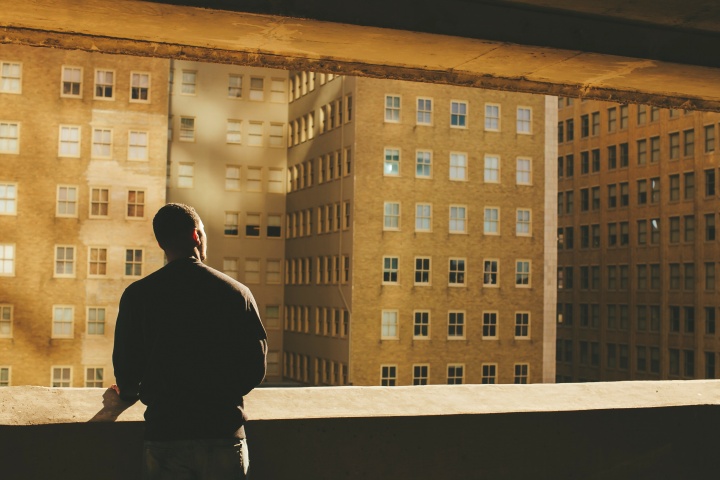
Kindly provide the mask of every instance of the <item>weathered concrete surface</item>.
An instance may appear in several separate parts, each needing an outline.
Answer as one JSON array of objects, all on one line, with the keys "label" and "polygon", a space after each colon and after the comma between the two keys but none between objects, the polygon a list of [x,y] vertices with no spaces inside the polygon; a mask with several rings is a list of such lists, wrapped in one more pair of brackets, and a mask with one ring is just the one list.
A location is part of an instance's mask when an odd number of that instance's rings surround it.
[{"label": "weathered concrete surface", "polygon": [[[422,81],[567,96],[581,96],[605,100],[720,111],[720,59],[717,48],[718,31],[661,30],[643,37],[648,49],[634,52],[628,47],[637,43],[616,38],[640,33],[644,25],[629,26],[620,18],[605,17],[592,35],[573,28],[574,15],[559,15],[557,26],[543,24],[546,11],[519,20],[505,11],[492,10],[499,5],[513,2],[454,2],[448,7],[422,2],[422,13],[426,23],[433,25],[430,15],[437,11],[439,27],[415,32],[398,28],[426,25],[409,23],[390,28],[321,21],[314,19],[188,7],[131,0],[108,2],[101,0],[29,0],[21,2],[0,0],[0,42],[32,45],[282,68],[326,71],[354,75]],[[533,32],[533,37],[518,37],[513,40],[488,38],[499,34],[482,36],[488,30],[478,26],[476,32],[468,31],[472,18],[507,26],[497,31]],[[593,54],[594,44],[615,44],[617,49]],[[563,24],[572,30],[566,39],[555,39]],[[673,48],[654,47],[653,38],[671,42]],[[284,2],[264,2],[276,5],[274,11],[297,11],[283,7]],[[708,6],[705,16],[713,19],[718,10]],[[458,20],[456,36],[448,35],[454,20]],[[309,13],[322,10],[323,2],[315,2]],[[686,58],[696,58],[696,64],[678,63]],[[221,7],[233,2],[210,2]],[[479,4],[493,4],[477,12]],[[470,16],[463,7],[477,13]],[[675,52],[672,57],[661,52]]]},{"label": "weathered concrete surface", "polygon": [[[542,385],[485,385],[406,387],[339,387],[283,389],[259,389],[248,395],[248,409],[252,418],[247,428],[250,443],[252,476],[256,479],[488,479],[607,479],[708,478],[715,473],[715,438],[720,417],[720,381],[669,381]],[[48,478],[121,480],[139,478],[142,438],[142,406],[135,405],[121,413],[114,393],[96,389],[53,389],[37,387],[11,387],[0,389],[0,462],[3,480],[22,480]]]}]

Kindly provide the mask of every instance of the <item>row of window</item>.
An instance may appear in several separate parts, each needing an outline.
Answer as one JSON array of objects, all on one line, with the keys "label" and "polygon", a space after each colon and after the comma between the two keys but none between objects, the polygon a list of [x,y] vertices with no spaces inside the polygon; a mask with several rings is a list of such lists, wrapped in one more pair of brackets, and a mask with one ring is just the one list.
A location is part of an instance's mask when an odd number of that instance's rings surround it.
[{"label": "row of window", "polygon": [[[222,272],[231,277],[242,281],[247,284],[273,284],[278,285],[282,283],[282,261],[279,259],[266,259],[254,258],[244,258],[243,263],[244,271],[241,279],[239,267],[240,260],[236,258],[223,258]],[[264,273],[264,283],[262,278]]]},{"label": "row of window", "polygon": [[[51,366],[50,387],[71,387],[73,380],[73,367],[69,366]],[[105,376],[104,367],[85,367],[85,373],[83,386],[91,388],[100,388],[104,387],[104,382]],[[0,366],[0,387],[7,387],[12,385],[12,367],[8,366]]]},{"label": "row of window", "polygon": [[[55,215],[59,217],[79,217],[79,191],[80,187],[72,185],[58,185],[56,193],[56,208]],[[103,187],[90,187],[89,194],[89,205],[88,218],[108,218],[110,210],[110,189]],[[126,189],[125,218],[132,219],[145,219],[146,195],[145,189]],[[0,182],[0,215],[16,215],[18,211],[18,183]]]},{"label": "row of window", "polygon": [[[467,383],[466,375],[467,374],[466,364],[446,364],[446,375],[443,382],[449,385]],[[394,386],[399,385],[398,378],[398,365],[381,365],[380,370],[380,386]],[[412,385],[428,385],[430,382],[430,364],[414,364],[412,367]],[[498,364],[494,363],[481,363],[480,366],[481,371],[480,384],[494,384],[498,383]],[[525,363],[515,363],[513,366],[513,384],[525,384],[529,383],[529,364]]]},{"label": "row of window", "polygon": [[[455,128],[469,128],[469,105],[468,101],[451,100],[449,112],[449,126]],[[434,122],[434,99],[426,97],[417,97],[415,105],[415,125],[433,126]],[[386,123],[402,123],[402,96],[397,94],[385,94],[384,119]],[[484,103],[484,130],[491,132],[500,132],[502,126],[501,105],[496,103]],[[532,134],[532,108],[527,106],[517,106],[516,111],[515,124],[517,134]]]},{"label": "row of window", "polygon": [[[667,219],[668,228],[667,245],[678,245],[681,241],[688,245],[696,242],[696,220],[694,215],[686,215],[684,216],[672,216]],[[661,218],[649,219],[641,219],[636,221],[636,246],[659,245],[661,241]],[[606,224],[606,248],[619,247],[630,245],[630,222],[611,222]],[[601,225],[597,224],[580,226],[580,248],[601,248],[602,244]],[[574,248],[574,227],[560,227],[558,231],[558,250],[566,249],[570,250]],[[703,239],[706,242],[716,241],[716,213],[704,214]]]},{"label": "row of window", "polygon": [[[283,179],[284,173],[282,168],[270,168],[249,166],[231,165],[226,165],[225,170],[225,180],[224,185],[226,191],[236,191],[278,193],[284,193],[286,189],[283,183]],[[194,163],[180,163],[178,167],[178,186],[185,188],[192,188],[194,185],[194,176],[195,174]]]},{"label": "row of window", "polygon": [[[304,333],[310,333],[313,329],[315,335],[346,338],[349,334],[350,322],[350,316],[349,311],[343,308],[314,307],[314,320],[311,320],[310,315],[311,307],[305,306],[286,306],[284,327],[285,331]],[[312,322],[314,329],[310,327]]]},{"label": "row of window", "polygon": [[[265,122],[257,120],[227,119],[225,136],[227,144],[242,145],[261,147],[266,146],[280,148],[284,146],[284,134],[285,124],[281,122]],[[197,138],[197,126],[196,117],[186,116],[179,116],[179,130],[178,141],[185,142],[195,142]],[[169,130],[168,141],[173,140],[174,115],[169,118]]]},{"label": "row of window", "polygon": [[289,96],[288,100],[291,102],[315,90],[317,82],[321,86],[328,82],[340,77],[339,75],[303,71],[294,75],[290,75],[289,79],[290,83]]},{"label": "row of window", "polygon": [[[432,286],[432,257],[414,257],[413,286]],[[452,286],[466,286],[468,281],[466,267],[466,258],[450,258],[448,262],[447,285]],[[396,256],[382,256],[382,285],[400,285],[400,258]],[[483,264],[482,278],[484,287],[498,287],[500,283],[500,272],[499,267],[500,261],[496,259],[484,259]],[[514,285],[518,287],[531,287],[531,260],[515,260]]]},{"label": "row of window", "polygon": [[[449,340],[466,339],[467,331],[470,325],[466,321],[466,312],[462,310],[452,310],[447,312],[447,322],[440,334]],[[381,318],[381,332],[380,339],[385,340],[400,340],[399,310],[383,310]],[[430,339],[431,327],[431,310],[414,310],[412,314],[412,339]],[[483,311],[482,316],[481,331],[482,339],[499,340],[499,311]],[[515,339],[530,339],[530,312],[524,311],[514,312],[513,330]]]},{"label": "row of window", "polygon": [[[317,234],[336,232],[340,230],[346,230],[350,228],[352,211],[350,207],[350,201],[345,201],[341,203],[337,202],[317,207]],[[313,234],[313,208],[290,213],[287,214],[287,238],[302,238]]]},{"label": "row of window", "polygon": [[[347,95],[343,98],[339,98],[323,106],[319,107],[317,115],[318,134],[323,134],[328,132],[352,121],[353,117],[353,104],[351,95]],[[292,147],[313,139],[316,134],[315,128],[316,122],[315,110],[298,118],[288,123],[288,139],[287,146]]]},{"label": "row of window", "polygon": [[[76,247],[71,245],[56,245],[54,252],[54,263],[53,278],[76,278],[76,267],[79,261],[76,251]],[[87,265],[87,277],[103,277],[108,275],[108,247],[92,247],[88,248]],[[123,267],[123,276],[130,277],[139,277],[143,275],[143,267],[144,249],[129,248],[125,250],[123,260],[115,262]],[[0,276],[15,276],[16,270],[16,249],[14,244],[0,244]]]},{"label": "row of window", "polygon": [[[67,66],[63,65],[61,69],[60,96],[67,98],[82,98],[84,91],[83,84],[88,82],[84,74],[84,68],[79,66]],[[21,62],[9,61],[0,61],[0,93],[9,93],[22,94],[23,66]],[[103,68],[95,68],[93,75],[93,98],[99,100],[115,100],[117,75],[115,69]],[[147,72],[130,72],[129,81],[129,102],[150,103],[151,74]]]},{"label": "row of window", "polygon": [[[313,358],[314,372],[313,380],[315,385],[348,385],[348,368],[346,364],[323,358]],[[283,373],[284,377],[308,384],[310,383],[309,373],[308,370],[311,363],[311,356],[287,351],[284,354],[284,369]]]},{"label": "row of window", "polygon": [[[254,75],[250,75],[249,84],[246,93],[244,90],[246,83],[244,79],[244,75],[237,73],[229,73],[227,79],[227,98],[237,100],[245,98],[252,101],[265,101],[267,97],[271,103],[284,103],[286,100],[286,81],[282,78],[270,78],[269,83],[265,77]],[[198,89],[201,79],[198,71],[191,69],[182,69],[178,93],[182,95],[194,96],[198,94]],[[175,81],[175,72],[171,69],[170,74],[171,89]]]},{"label": "row of window", "polygon": [[[663,317],[661,307],[657,305],[636,305],[634,311],[634,317],[630,319],[631,309],[627,304],[606,304],[605,309],[605,320],[604,327],[608,330],[615,330],[628,331],[631,325],[638,333],[647,331],[658,333],[664,325],[669,332],[691,334],[696,333],[696,306],[687,306],[671,305],[667,307],[667,315]],[[579,327],[601,328],[601,304],[579,304]],[[706,335],[715,335],[717,331],[717,306],[705,306],[703,310],[703,322],[699,330]],[[557,304],[558,319],[561,326],[572,327],[574,323],[574,315],[575,307],[573,303]]]},{"label": "row of window", "polygon": [[[468,205],[449,205],[448,228],[449,233],[465,234],[469,232]],[[414,231],[419,232],[433,232],[433,205],[429,203],[415,203],[415,224]],[[383,231],[401,231],[401,202],[384,202],[383,211]],[[490,235],[501,235],[500,216],[500,207],[483,207],[483,234]],[[518,208],[516,211],[514,232],[516,236],[532,236],[532,210]]]},{"label": "row of window", "polygon": [[[464,152],[449,152],[448,178],[453,181],[470,181],[468,154]],[[433,178],[433,150],[419,149],[415,151],[414,174],[416,178]],[[494,154],[485,154],[483,158],[483,169],[482,174],[484,183],[501,183],[501,156]],[[401,176],[401,149],[389,147],[384,149],[384,155],[383,172],[384,176]],[[532,185],[532,159],[528,157],[517,157],[515,167],[515,184],[520,185]]]},{"label": "row of window", "polygon": [[[77,125],[60,125],[58,137],[58,157],[69,158],[81,158],[82,127]],[[106,128],[92,128],[91,147],[91,158],[106,159],[113,158],[114,146],[114,137],[113,128]],[[21,144],[21,122],[0,121],[0,154],[20,154]],[[142,130],[127,130],[127,159],[131,161],[147,161],[149,157],[149,146],[150,132]]]},{"label": "row of window", "polygon": [[[601,169],[601,164],[605,161],[607,170],[611,170],[628,167],[631,153],[628,142],[606,147],[604,161],[601,155],[603,150],[599,148],[580,152],[580,174],[598,173]],[[680,140],[680,132],[669,133],[667,146],[670,160],[676,160],[682,157],[689,159],[695,156],[695,137],[694,130],[684,130],[683,136],[682,150]],[[638,166],[657,163],[661,160],[662,148],[660,137],[656,136],[648,139],[639,139],[635,143],[634,155]],[[575,169],[574,160],[574,154],[558,157],[558,176],[571,178],[574,174]],[[705,132],[704,153],[711,153],[715,151],[715,125],[705,126]]]},{"label": "row of window", "polygon": [[[626,290],[629,286],[629,275],[630,269],[628,265],[606,265],[606,280],[604,288],[601,284],[601,267],[597,265],[575,267],[571,266],[559,266],[557,270],[558,275],[558,289],[574,289],[574,272],[576,267],[579,271],[579,287],[583,290]],[[696,287],[696,263],[668,263],[666,271],[667,279],[666,290],[679,290],[694,291]],[[661,290],[661,264],[636,264],[634,268],[636,275],[632,291]],[[716,262],[703,262],[703,290],[707,292],[714,292],[716,288]]]},{"label": "row of window", "polygon": [[[675,348],[669,348],[664,350],[668,365],[668,375],[689,378],[694,378],[696,374],[696,359],[697,353],[693,350],[683,350]],[[661,348],[653,346],[636,345],[634,359],[636,372],[643,373],[660,374],[661,366]],[[610,369],[629,370],[631,364],[630,347],[626,344],[606,343],[604,368]],[[599,342],[579,341],[578,361],[581,366],[601,367],[601,351]],[[557,339],[556,358],[558,362],[572,363],[574,354],[572,340],[563,340]],[[704,352],[705,360],[704,378],[712,379],[716,378],[716,362],[717,356],[715,352]]]},{"label": "row of window", "polygon": [[[279,214],[266,214],[263,225],[263,214],[259,213],[249,212],[245,214],[245,223],[244,236],[248,238],[260,237],[263,231],[267,238],[281,238],[282,234],[281,229],[281,220],[282,216]],[[229,236],[239,236],[240,230],[240,212],[232,211],[226,211],[224,222],[224,235]]]},{"label": "row of window", "polygon": [[285,285],[310,285],[314,282],[319,285],[324,284],[347,284],[350,280],[350,257],[343,255],[335,255],[333,256],[322,256],[316,257],[314,263],[312,258],[294,258],[285,260]]},{"label": "row of window", "polygon": [[352,163],[352,151],[351,147],[345,147],[342,151],[338,150],[301,163],[288,169],[288,192],[292,192],[311,187],[315,184],[316,176],[318,185],[350,175]]}]

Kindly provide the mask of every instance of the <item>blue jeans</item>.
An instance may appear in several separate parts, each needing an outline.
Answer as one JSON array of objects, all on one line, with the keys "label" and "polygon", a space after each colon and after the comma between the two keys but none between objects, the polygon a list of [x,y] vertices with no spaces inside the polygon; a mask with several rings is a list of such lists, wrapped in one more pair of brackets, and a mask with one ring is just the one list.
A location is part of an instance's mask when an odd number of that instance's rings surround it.
[{"label": "blue jeans", "polygon": [[143,476],[144,480],[247,480],[249,461],[247,443],[245,439],[200,439],[196,440],[160,441],[144,441],[144,455]]}]

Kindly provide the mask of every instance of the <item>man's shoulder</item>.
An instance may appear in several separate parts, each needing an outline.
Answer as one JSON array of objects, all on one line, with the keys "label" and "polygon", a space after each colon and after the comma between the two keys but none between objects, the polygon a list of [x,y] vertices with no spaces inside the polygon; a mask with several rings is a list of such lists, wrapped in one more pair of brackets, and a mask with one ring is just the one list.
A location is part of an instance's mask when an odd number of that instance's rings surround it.
[{"label": "man's shoulder", "polygon": [[219,283],[224,283],[230,288],[244,292],[250,292],[250,289],[245,285],[239,281],[232,277],[214,268],[200,262],[200,267],[206,271],[210,275]]}]

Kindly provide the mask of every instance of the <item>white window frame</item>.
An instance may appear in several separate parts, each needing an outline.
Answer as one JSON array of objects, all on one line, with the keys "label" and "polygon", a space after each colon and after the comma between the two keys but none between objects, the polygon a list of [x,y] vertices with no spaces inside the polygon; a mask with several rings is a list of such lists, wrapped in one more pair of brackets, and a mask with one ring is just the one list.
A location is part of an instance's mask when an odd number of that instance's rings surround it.
[{"label": "white window frame", "polygon": [[[53,365],[50,369],[51,376],[51,380],[50,384],[51,388],[69,388],[73,386],[73,367],[65,365]],[[69,384],[66,386],[59,385],[55,386],[56,383],[64,383],[62,375],[66,369],[69,374],[67,382]],[[57,369],[61,374],[60,378],[56,379],[55,375]]]},{"label": "white window frame", "polygon": [[0,304],[0,338],[13,338],[14,314],[14,306],[11,304]]},{"label": "white window frame", "polygon": [[179,131],[178,140],[182,142],[195,142],[196,138],[196,126],[195,117],[185,116],[179,116]]},{"label": "white window frame", "polygon": [[[105,379],[105,368],[102,366],[86,366],[85,369],[84,388],[103,388]],[[98,381],[97,377],[98,371],[100,374],[100,378]],[[92,372],[94,378],[90,379],[90,374]],[[98,382],[101,385],[97,385]]]},{"label": "white window frame", "polygon": [[[132,71],[130,72],[129,93],[129,102],[134,103],[150,103],[151,99],[151,88],[152,80],[150,72]],[[139,98],[133,98],[133,91],[134,87],[138,89]],[[142,78],[147,77],[147,85],[143,86]],[[142,93],[145,89],[147,98],[142,98]],[[135,81],[136,75],[139,81],[137,86],[135,85]]]},{"label": "white window frame", "polygon": [[14,216],[17,215],[18,189],[18,184],[14,182],[8,182],[2,181],[0,184],[0,215]]},{"label": "white window frame", "polygon": [[[0,120],[0,154],[20,154],[20,146],[21,124],[20,122]],[[11,137],[8,130],[14,128],[16,135]],[[11,148],[12,144],[15,148]]]},{"label": "white window frame", "polygon": [[[241,191],[241,165],[225,165],[225,191]],[[236,176],[234,175],[236,172]],[[233,174],[233,176],[229,175]]]},{"label": "white window frame", "polygon": [[242,144],[242,120],[234,119],[228,119],[226,126],[226,144]]},{"label": "white window frame", "polygon": [[[498,207],[488,206],[484,208],[483,235],[500,235],[500,208]],[[488,214],[496,211],[496,218],[489,218]],[[494,229],[492,228],[487,228],[494,225]]]},{"label": "white window frame", "polygon": [[401,149],[394,147],[384,147],[383,168],[383,172],[384,176],[400,176]]},{"label": "white window frame", "polygon": [[381,340],[399,340],[399,311],[392,309],[383,309],[381,312]]},{"label": "white window frame", "polygon": [[[82,128],[78,125],[63,125],[59,125],[58,135],[58,157],[65,158],[78,158],[81,156]],[[71,138],[67,139],[63,139],[63,132],[70,134],[77,133],[77,139]],[[65,145],[70,151],[66,153],[63,151]]]},{"label": "white window frame", "polygon": [[[106,335],[108,324],[108,314],[106,306],[96,306],[87,306],[86,311],[86,335],[94,337],[100,337]],[[91,312],[95,312],[95,318],[91,320]],[[100,319],[100,314],[102,314],[102,319]]]},{"label": "white window frame", "polygon": [[[64,98],[77,98],[79,99],[83,97],[83,79],[84,71],[83,67],[70,65],[62,65],[61,70],[61,83],[60,96]],[[73,78],[69,78],[66,82],[72,85],[76,83],[78,84],[78,94],[66,93],[65,90],[66,77],[65,76],[66,71],[71,73],[76,71],[79,72],[79,81],[75,82]]]},{"label": "white window frame", "polygon": [[449,179],[452,181],[468,181],[469,176],[468,173],[468,154],[465,152],[449,152]]},{"label": "white window frame", "polygon": [[[452,384],[456,385],[461,384],[465,384],[465,364],[461,364],[451,363],[452,364],[447,364],[446,369],[446,382],[448,385]],[[451,381],[450,372],[451,368],[455,369],[455,374],[459,368],[461,372],[461,376],[454,375],[452,378],[453,380],[451,384],[450,379]],[[457,381],[459,377],[459,382]]]},{"label": "white window frame", "polygon": [[[528,157],[516,157],[516,185],[532,185],[532,158]],[[521,162],[528,162],[529,170],[520,170]],[[527,175],[528,181],[521,180],[521,176],[524,176]]]},{"label": "white window frame", "polygon": [[[87,274],[89,278],[100,278],[107,277],[108,273],[108,251],[109,249],[105,246],[88,246],[87,252],[88,252],[87,270]],[[91,268],[93,263],[100,265],[104,265],[104,269],[105,273],[92,273]],[[93,251],[97,252],[97,254],[104,252],[105,255],[103,260],[99,258],[93,262]]]},{"label": "white window frame", "polygon": [[[448,230],[450,234],[468,234],[468,224],[467,205],[453,205],[455,204],[449,206],[449,215]],[[462,217],[456,214],[462,212]]]},{"label": "white window frame", "polygon": [[[228,76],[228,98],[233,99],[242,99],[243,81],[243,75],[239,74],[229,73]],[[240,81],[236,83],[238,84],[233,84],[233,79],[237,79]]]},{"label": "white window frame", "polygon": [[187,96],[196,96],[197,92],[197,84],[198,70],[192,70],[182,69],[181,71],[180,94]]},{"label": "white window frame", "polygon": [[252,121],[248,121],[248,126],[246,135],[247,141],[247,146],[260,147],[264,146],[264,131],[265,129],[264,122],[260,121]]},{"label": "white window frame", "polygon": [[[532,288],[532,261],[529,259],[517,259],[515,262],[515,288]],[[527,283],[518,282],[521,277],[527,277]],[[523,271],[519,268],[523,265],[527,264],[527,271]]]},{"label": "white window frame", "polygon": [[[415,232],[432,232],[432,225],[433,221],[432,214],[432,203],[415,203]],[[423,228],[423,223],[427,223],[427,228]],[[427,212],[423,211],[427,209]],[[427,216],[424,215],[427,213]]]},{"label": "white window frame", "polygon": [[194,188],[194,175],[195,171],[194,168],[195,164],[188,162],[180,162],[178,165],[177,188],[187,189]]},{"label": "white window frame", "polygon": [[[389,201],[383,203],[383,231],[399,231],[401,226],[401,202],[396,202]],[[392,207],[392,211],[388,211],[388,207]],[[397,206],[396,212],[394,206]],[[391,224],[388,224],[389,219]]]},{"label": "white window frame", "polygon": [[[413,260],[414,264],[413,277],[413,285],[418,286],[432,286],[432,257],[428,256],[416,256]],[[427,282],[418,282],[417,277],[418,272],[423,273],[427,272]],[[418,269],[418,260],[423,262],[427,261],[428,266],[427,271],[423,268]]]},{"label": "white window frame", "polygon": [[[431,340],[431,311],[426,309],[421,310],[413,310],[413,340]],[[418,335],[416,332],[416,328],[419,324],[422,329],[423,324],[427,332],[426,335]],[[426,315],[427,324],[418,323],[418,314],[420,314],[422,319],[422,314]]]},{"label": "white window frame", "polygon": [[[58,185],[56,191],[56,217],[74,218],[78,218],[79,198],[79,187],[76,185]],[[61,201],[68,205],[74,205],[73,212],[69,213],[60,211],[61,199],[61,193],[64,189],[66,193],[66,199]],[[74,200],[70,200],[67,196],[70,192],[74,192]]]},{"label": "white window frame", "polygon": [[128,130],[128,148],[127,157],[129,161],[147,161],[149,158],[149,143],[150,135],[148,131]]},{"label": "white window frame", "polygon": [[[531,337],[531,311],[517,311],[513,314],[515,315],[514,332],[514,338],[517,340],[529,340]],[[527,324],[522,324],[517,321],[519,320],[518,316],[527,315]],[[526,328],[527,332],[527,335],[517,335],[518,328]]]},{"label": "white window frame", "polygon": [[[431,179],[433,171],[433,154],[432,150],[428,150],[418,149],[415,156],[415,178]],[[428,174],[426,176],[424,173],[425,168],[428,170]],[[420,174],[420,170],[423,170],[422,174]]]},{"label": "white window frame", "polygon": [[[146,261],[145,249],[141,248],[136,248],[132,247],[128,248],[127,247],[124,249],[123,270],[123,277],[128,278],[138,278],[143,276],[143,272],[145,267],[145,259]],[[140,252],[140,262],[136,262],[136,256],[137,252]],[[133,258],[129,261],[127,257],[128,256],[128,252],[132,252]],[[139,274],[134,273],[138,264],[140,268]],[[128,274],[128,266],[132,267],[132,272]]]},{"label": "white window frame", "polygon": [[[497,258],[483,258],[483,269],[482,273],[483,277],[483,287],[488,288],[499,288],[500,280],[500,260]],[[493,264],[495,268],[493,270]],[[488,266],[491,267],[488,270]]]},{"label": "white window frame", "polygon": [[[111,69],[102,69],[96,68],[94,72],[93,98],[97,100],[110,101],[115,101],[115,70]],[[98,87],[104,93],[109,86],[111,92],[111,96],[102,95],[98,95]],[[106,75],[111,74],[112,79],[111,83],[105,83],[106,78],[99,78]],[[103,83],[99,83],[102,79]]]},{"label": "white window frame", "polygon": [[[416,125],[432,126],[433,122],[433,99],[429,97],[416,97]],[[429,110],[425,108],[427,106],[425,102],[429,102]],[[429,121],[424,119],[429,116]],[[421,110],[421,106],[423,107]]]},{"label": "white window frame", "polygon": [[13,243],[4,243],[0,245],[0,277],[15,277],[16,250],[16,245]]},{"label": "white window frame", "polygon": [[[146,201],[147,193],[145,189],[139,188],[133,188],[127,190],[126,194],[125,211],[125,219],[141,220],[145,220],[145,211],[147,206]],[[137,202],[130,204],[130,196],[131,192],[135,192],[136,198],[138,194],[142,194],[142,203]],[[142,210],[142,215],[130,215],[129,212],[131,206],[137,211],[138,206],[141,206]]]},{"label": "white window frame", "polygon": [[[516,116],[517,114],[517,134],[522,134],[531,135],[533,132],[533,114],[532,107],[526,106],[518,106]],[[527,111],[529,114],[529,119],[521,118],[521,111]],[[527,130],[524,129],[525,125],[527,125]],[[523,127],[521,130],[521,126]]]},{"label": "white window frame", "polygon": [[[450,257],[448,260],[448,285],[452,287],[465,287],[467,284],[467,259],[463,257]],[[451,282],[451,274],[455,273],[457,279],[458,274],[462,274],[462,282]],[[452,270],[452,262],[458,262],[462,262],[463,269]]]},{"label": "white window frame", "polygon": [[[449,310],[447,317],[447,340],[465,340],[467,333],[466,310]],[[457,332],[459,326],[463,334],[459,335],[450,335],[450,329],[452,325]],[[451,318],[454,314],[456,320],[455,324],[451,324]],[[461,315],[461,323],[457,323],[457,315]]]},{"label": "white window frame", "polygon": [[[496,103],[485,103],[485,109],[484,130],[491,132],[497,132],[501,131],[501,105]],[[490,111],[489,109],[497,109],[497,116],[489,115]]]},{"label": "white window frame", "polygon": [[[22,62],[4,61],[0,61],[0,93],[22,94],[22,78],[23,66]],[[14,66],[18,68],[18,75],[14,76],[9,70]],[[17,83],[17,88],[13,88],[14,83]]]},{"label": "white window frame", "polygon": [[[402,100],[401,95],[395,94],[386,94],[384,97],[384,123],[400,123],[402,118],[401,113]],[[388,103],[388,99],[393,99],[391,104]],[[397,106],[395,106],[395,99],[397,99]]]},{"label": "white window frame", "polygon": [[[497,340],[499,337],[499,312],[496,310],[487,310],[482,312],[481,334],[483,340]],[[486,323],[487,318],[494,319],[494,323],[487,321]],[[488,334],[486,334],[486,329],[488,330]]]},{"label": "white window frame", "polygon": [[[399,285],[399,270],[400,260],[398,256],[382,256],[382,285]],[[395,280],[390,279],[386,279],[386,275],[392,277],[394,274]]]},{"label": "white window frame", "polygon": [[[52,308],[51,338],[60,338],[69,339],[74,337],[74,326],[75,322],[74,319],[75,307],[72,305],[54,304]],[[58,309],[62,309],[63,317],[65,313],[69,311],[70,315],[70,320],[68,321],[63,318],[57,318],[56,316]],[[59,334],[55,327],[64,327],[68,325],[69,323],[69,332],[65,332],[66,328],[60,329]]]},{"label": "white window frame", "polygon": [[[496,184],[501,182],[501,159],[500,155],[490,154],[485,154],[484,158],[483,179],[484,183],[491,183]],[[493,161],[495,161],[497,165],[492,165]]]},{"label": "white window frame", "polygon": [[[463,129],[467,129],[468,127],[469,106],[467,101],[457,100],[450,100],[450,117],[449,122],[450,128]],[[454,125],[453,122],[455,119],[456,116],[459,124]],[[457,113],[454,112],[454,108],[457,104],[458,109]],[[461,113],[461,106],[464,106],[464,112]],[[459,120],[462,119],[462,122]]]},{"label": "white window frame", "polygon": [[[250,81],[248,99],[251,101],[256,101],[261,102],[265,100],[264,96],[265,84],[265,78],[257,76],[251,76]],[[258,90],[257,85],[252,85],[258,80],[262,83],[262,87]]]},{"label": "white window frame", "polygon": [[92,139],[91,158],[96,158],[105,159],[112,158],[113,148],[113,128],[93,128],[92,133]]},{"label": "white window frame", "polygon": [[[532,235],[532,210],[524,208],[517,208],[516,211],[516,236],[531,237]],[[521,217],[522,214],[527,214],[527,219]]]},{"label": "white window frame", "polygon": [[[0,388],[12,386],[12,366],[0,365]],[[4,379],[3,373],[6,374]]]}]

